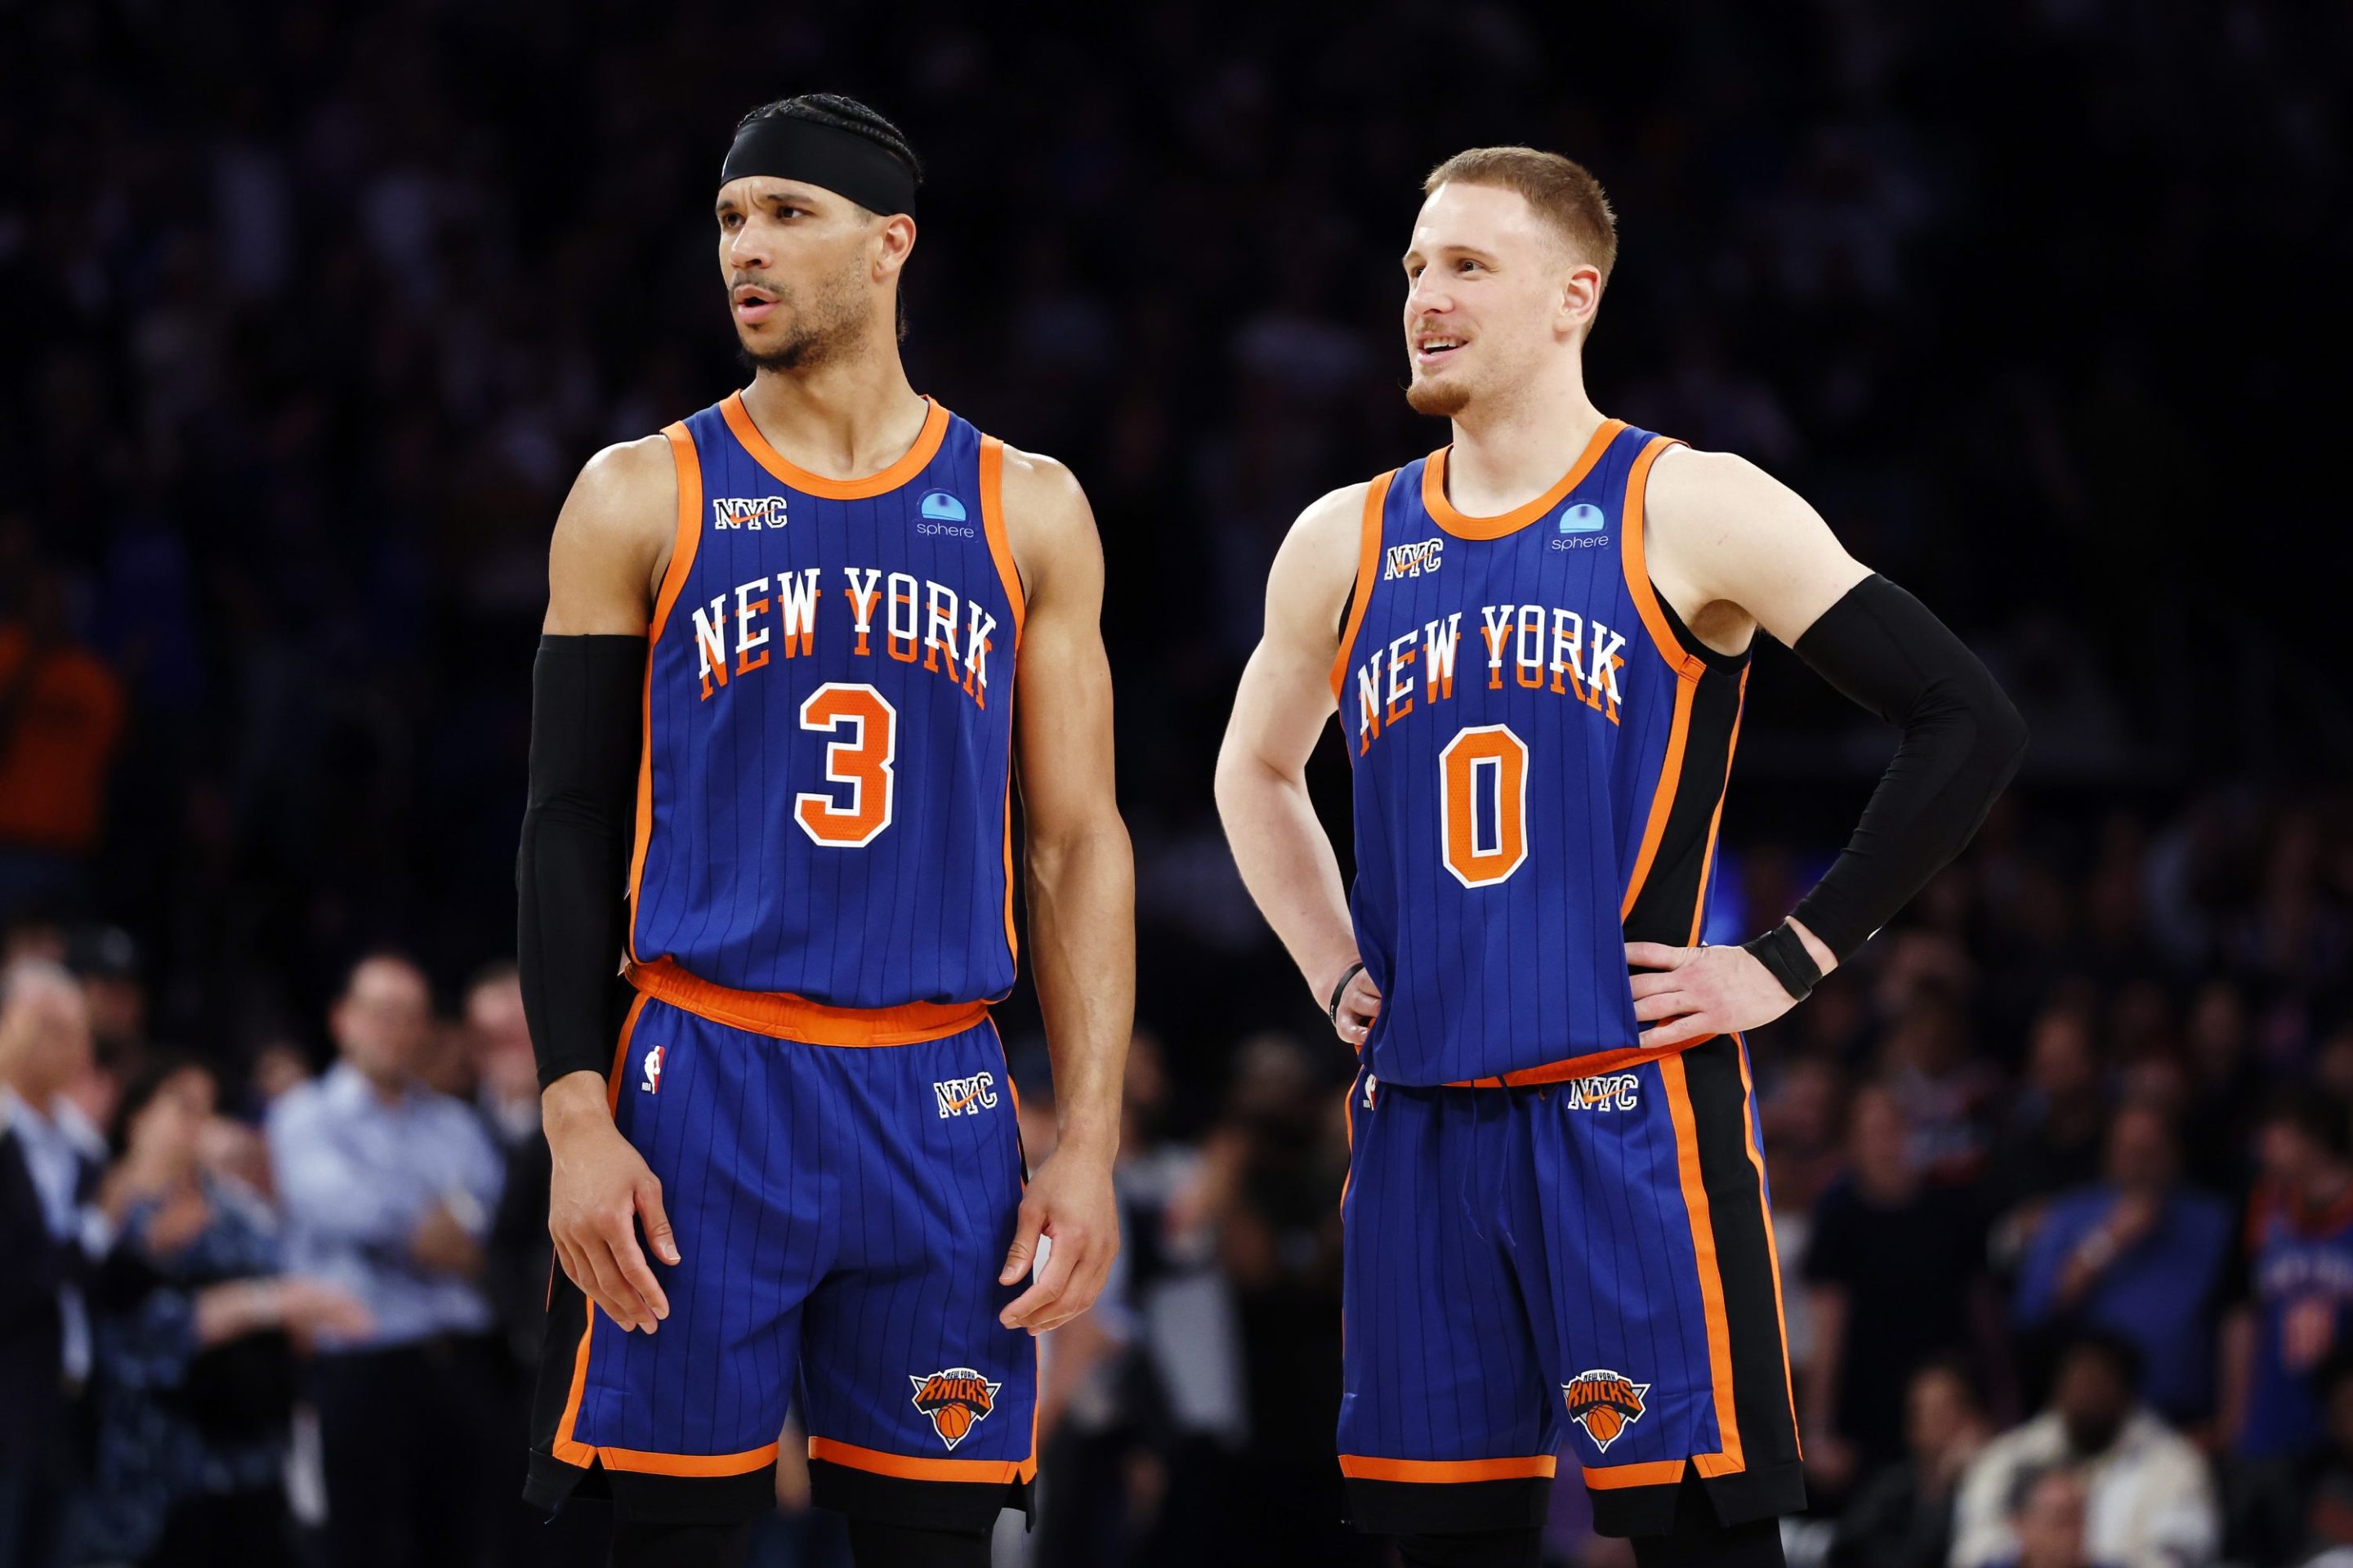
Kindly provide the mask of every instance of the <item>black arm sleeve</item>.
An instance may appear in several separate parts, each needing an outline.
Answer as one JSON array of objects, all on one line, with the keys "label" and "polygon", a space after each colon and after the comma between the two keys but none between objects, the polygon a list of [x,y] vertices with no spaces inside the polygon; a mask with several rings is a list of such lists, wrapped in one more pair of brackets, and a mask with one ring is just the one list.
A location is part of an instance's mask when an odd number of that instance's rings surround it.
[{"label": "black arm sleeve", "polygon": [[626,941],[627,892],[648,643],[643,636],[543,636],[534,666],[528,794],[518,861],[520,979],[542,1086],[580,1069],[608,1074],[615,1047],[612,998]]},{"label": "black arm sleeve", "polygon": [[1916,599],[1875,574],[1856,585],[1798,639],[1794,651],[1845,696],[1902,728],[1903,738],[1844,852],[1792,914],[1842,960],[1888,920],[1968,842],[2022,759],[2027,739],[2023,720],[1978,658]]}]

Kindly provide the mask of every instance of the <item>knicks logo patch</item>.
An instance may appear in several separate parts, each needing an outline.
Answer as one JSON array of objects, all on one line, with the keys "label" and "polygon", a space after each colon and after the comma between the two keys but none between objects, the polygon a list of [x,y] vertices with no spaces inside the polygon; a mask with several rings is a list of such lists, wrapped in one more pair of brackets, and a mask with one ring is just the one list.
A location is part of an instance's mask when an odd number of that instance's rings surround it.
[{"label": "knicks logo patch", "polygon": [[787,524],[786,496],[776,495],[754,498],[713,498],[711,503],[714,529],[780,529]]},{"label": "knicks logo patch", "polygon": [[1432,538],[1428,540],[1391,546],[1386,551],[1383,580],[1413,577],[1437,571],[1441,564],[1443,538]]},{"label": "knicks logo patch", "polygon": [[1599,1451],[1606,1452],[1630,1425],[1639,1421],[1645,1412],[1645,1398],[1651,1384],[1634,1383],[1612,1370],[1587,1371],[1562,1387],[1569,1417],[1584,1429]]},{"label": "knicks logo patch", "polygon": [[947,1449],[954,1450],[976,1423],[990,1415],[1002,1382],[988,1382],[975,1369],[957,1366],[923,1376],[909,1374],[913,1392],[912,1404],[927,1416]]}]

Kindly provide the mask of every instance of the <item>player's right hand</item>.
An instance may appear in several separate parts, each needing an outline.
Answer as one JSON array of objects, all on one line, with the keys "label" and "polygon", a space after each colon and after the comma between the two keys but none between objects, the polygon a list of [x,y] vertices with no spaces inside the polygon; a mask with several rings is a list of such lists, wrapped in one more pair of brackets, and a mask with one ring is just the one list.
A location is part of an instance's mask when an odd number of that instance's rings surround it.
[{"label": "player's right hand", "polygon": [[647,1244],[663,1264],[674,1266],[681,1261],[662,1202],[660,1181],[613,1122],[602,1079],[591,1071],[557,1079],[543,1095],[545,1129],[553,1158],[548,1225],[558,1260],[567,1277],[622,1330],[653,1332],[670,1308],[638,1242],[638,1223],[641,1218]]},{"label": "player's right hand", "polygon": [[[1354,1050],[1361,1052],[1380,1006],[1381,994],[1366,971],[1359,969],[1343,991],[1334,1019],[1335,1030],[1339,1037]],[[1324,995],[1330,995],[1328,980]]]}]

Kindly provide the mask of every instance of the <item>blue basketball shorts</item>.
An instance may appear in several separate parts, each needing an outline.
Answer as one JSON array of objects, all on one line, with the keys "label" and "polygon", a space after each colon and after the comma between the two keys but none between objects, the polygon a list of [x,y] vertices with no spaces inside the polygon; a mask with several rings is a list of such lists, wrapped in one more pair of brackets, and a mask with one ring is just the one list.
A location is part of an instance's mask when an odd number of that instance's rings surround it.
[{"label": "blue basketball shorts", "polygon": [[1035,1468],[1036,1340],[997,1315],[1029,1282],[998,1286],[1026,1178],[1014,1095],[1000,1041],[984,1009],[965,1010],[978,1022],[938,1037],[888,1044],[890,1014],[825,1013],[828,1040],[879,1034],[871,1044],[788,1038],[650,996],[638,998],[623,1028],[609,1090],[617,1125],[657,1176],[682,1262],[652,1266],[670,1305],[656,1333],[625,1333],[554,1270],[526,1497],[551,1512],[574,1492],[610,1496],[622,1520],[734,1522],[774,1509],[774,1467],[788,1408],[806,1433],[816,1502],[842,1511],[943,1528],[987,1526],[1004,1506],[1026,1508]]},{"label": "blue basketball shorts", "polygon": [[1379,1532],[1498,1530],[1543,1520],[1562,1457],[1580,1469],[1601,1532],[1627,1537],[1667,1532],[1687,1478],[1704,1489],[1719,1521],[1732,1524],[1802,1508],[1803,1488],[1765,1180],[1744,1048],[1736,1038],[1725,1037],[1602,1075],[1530,1086],[1401,1086],[1360,1075],[1350,1097],[1351,1173],[1344,1194],[1345,1342],[1338,1444],[1355,1523]]}]

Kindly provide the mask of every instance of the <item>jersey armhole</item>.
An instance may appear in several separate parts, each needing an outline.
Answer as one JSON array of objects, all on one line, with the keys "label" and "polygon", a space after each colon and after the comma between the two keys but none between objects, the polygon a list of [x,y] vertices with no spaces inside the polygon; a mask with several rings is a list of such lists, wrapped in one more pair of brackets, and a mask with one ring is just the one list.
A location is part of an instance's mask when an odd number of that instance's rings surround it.
[{"label": "jersey armhole", "polygon": [[1620,556],[1626,587],[1653,645],[1669,666],[1686,678],[1695,680],[1706,670],[1708,662],[1683,645],[1652,584],[1648,571],[1645,543],[1645,499],[1648,475],[1656,459],[1669,448],[1684,444],[1672,438],[1653,435],[1633,461],[1628,473],[1620,512],[1621,543]]},{"label": "jersey armhole", "polygon": [[1329,676],[1335,705],[1344,700],[1345,673],[1350,655],[1366,609],[1378,567],[1385,499],[1397,471],[1392,470],[1375,478],[1368,485],[1361,517],[1357,568],[1347,603],[1347,612]]},{"label": "jersey armhole", "polygon": [[652,678],[656,648],[669,617],[689,577],[700,541],[702,491],[698,447],[689,428],[682,421],[665,427],[662,433],[670,443],[675,469],[678,495],[673,550],[656,599],[648,634],[647,668],[641,696],[641,751],[637,790],[634,837],[629,868],[628,926],[625,934],[625,955],[632,964],[639,960],[636,941],[642,877],[650,841],[654,815],[651,714]]},{"label": "jersey armhole", "polygon": [[1026,596],[1010,544],[1002,502],[1004,444],[998,438],[984,435],[979,439],[978,472],[983,527],[991,555],[1012,612],[1015,652],[1017,659],[1026,609]]}]

